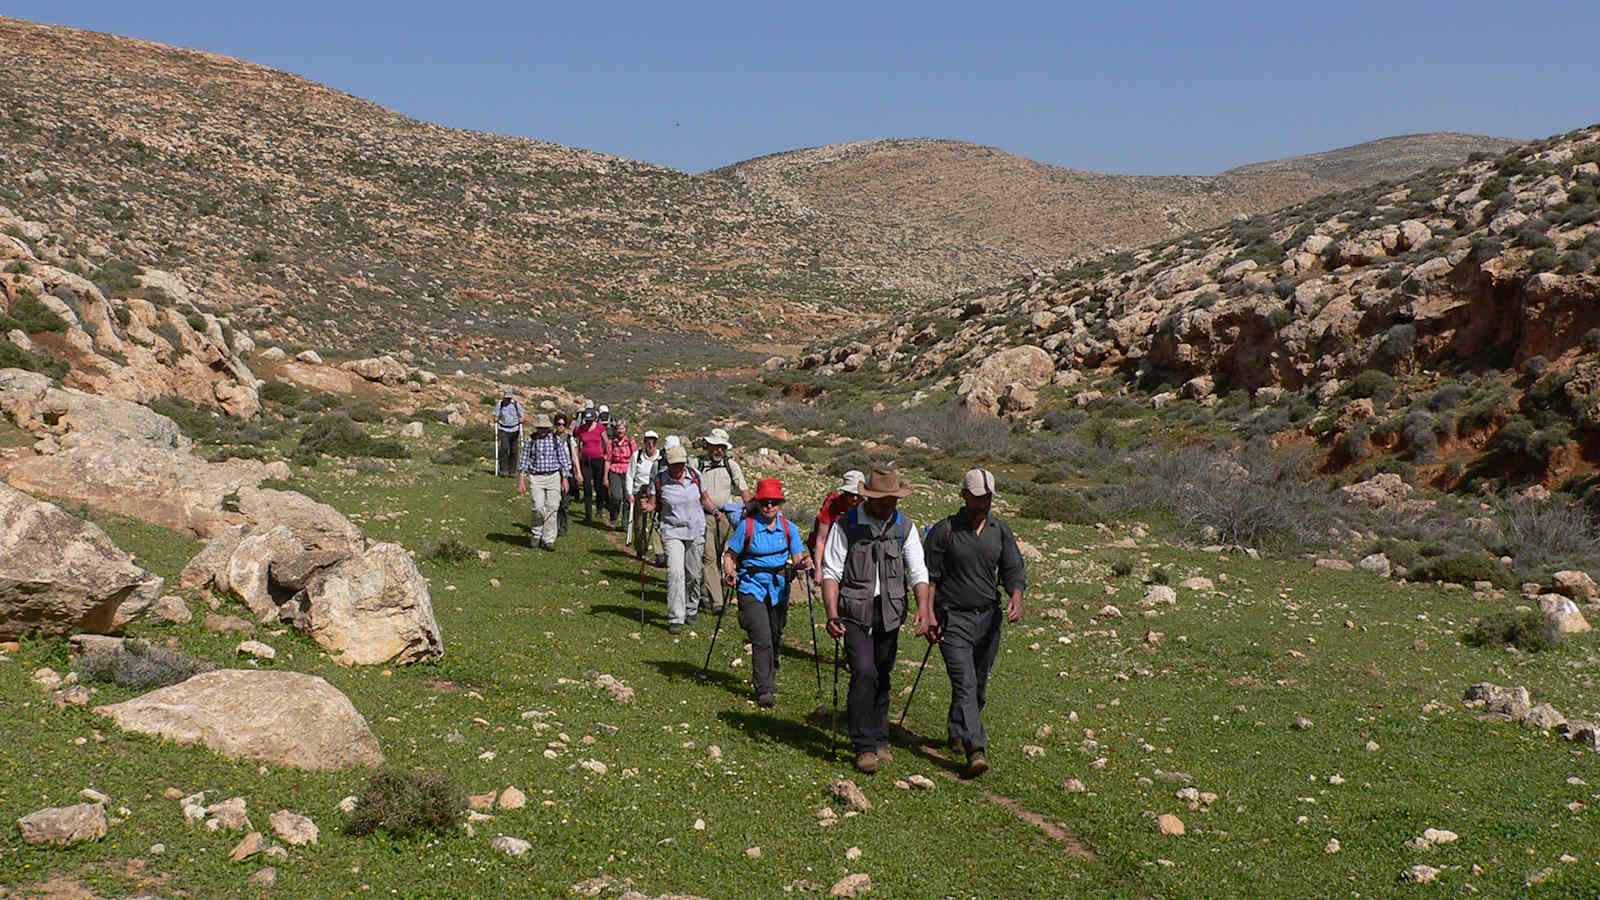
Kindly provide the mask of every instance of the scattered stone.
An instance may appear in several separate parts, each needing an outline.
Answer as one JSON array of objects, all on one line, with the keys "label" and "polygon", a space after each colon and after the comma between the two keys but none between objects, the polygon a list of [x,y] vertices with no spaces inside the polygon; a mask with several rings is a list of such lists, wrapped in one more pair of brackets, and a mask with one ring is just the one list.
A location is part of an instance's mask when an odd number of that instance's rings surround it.
[{"label": "scattered stone", "polygon": [[593,759],[585,760],[580,763],[581,767],[596,775],[605,775],[608,771],[607,765],[601,761]]},{"label": "scattered stone", "polygon": [[246,620],[236,616],[225,616],[213,614],[208,614],[202,622],[202,628],[209,633],[250,635],[254,633],[256,627]]},{"label": "scattered stone", "polygon": [[218,828],[232,831],[243,830],[249,827],[249,822],[247,816],[247,801],[242,797],[233,797],[228,800],[213,804],[205,808],[205,814],[216,822]]},{"label": "scattered stone", "polygon": [[501,835],[491,841],[491,848],[497,851],[505,853],[513,857],[519,857],[531,850],[532,844],[528,841],[523,839]]},{"label": "scattered stone", "polygon": [[1210,578],[1195,576],[1180,582],[1178,586],[1185,589],[1200,592],[1210,592],[1215,590],[1214,582]]},{"label": "scattered stone", "polygon": [[259,659],[272,660],[276,658],[276,650],[269,645],[255,640],[248,640],[239,643],[236,649],[236,654],[245,654]]},{"label": "scattered stone", "polygon": [[1454,842],[1458,839],[1458,835],[1452,831],[1430,827],[1423,832],[1422,837],[1426,840],[1435,845],[1442,845]]},{"label": "scattered stone", "polygon": [[1076,778],[1071,778],[1066,781],[1065,786],[1065,790],[1070,793],[1083,793],[1087,792],[1087,788],[1083,782]]},{"label": "scattered stone", "polygon": [[1592,602],[1600,599],[1600,588],[1588,573],[1580,570],[1564,570],[1553,573],[1553,592],[1562,596],[1583,602]]},{"label": "scattered stone", "polygon": [[31,679],[36,686],[44,690],[53,691],[59,688],[62,683],[61,676],[49,667],[42,667],[31,673]]},{"label": "scattered stone", "polygon": [[186,624],[192,621],[193,614],[185,600],[180,596],[168,594],[161,597],[152,606],[151,613],[159,618],[175,624]]},{"label": "scattered stone", "polygon": [[865,811],[872,809],[872,803],[852,780],[840,778],[829,782],[826,787],[827,793],[845,802],[855,809]]},{"label": "scattered stone", "polygon": [[1548,594],[1538,597],[1539,609],[1554,622],[1559,633],[1565,635],[1590,631],[1591,627],[1573,600],[1556,594]]},{"label": "scattered stone", "polygon": [[496,799],[496,794],[492,792],[481,794],[468,795],[468,809],[476,811],[486,811],[492,808]]},{"label": "scattered stone", "polygon": [[1544,883],[1556,874],[1553,867],[1547,867],[1527,876],[1525,882],[1528,886],[1532,886]]},{"label": "scattered stone", "polygon": [[103,805],[96,803],[83,803],[64,807],[47,808],[31,813],[16,820],[24,842],[30,845],[44,845],[67,846],[89,840],[97,840],[106,836],[108,832],[108,824]]},{"label": "scattered stone", "polygon": [[300,846],[318,843],[319,829],[310,818],[287,810],[280,810],[271,814],[268,819],[269,826],[276,836],[291,846]]},{"label": "scattered stone", "polygon": [[1325,846],[1324,851],[1328,854],[1334,854],[1340,852],[1341,846],[1337,838],[1331,838]]},{"label": "scattered stone", "polygon": [[1033,758],[1041,757],[1045,755],[1046,751],[1042,746],[1034,745],[1025,745],[1021,748],[1024,755]]},{"label": "scattered stone", "polygon": [[1485,682],[1480,682],[1469,687],[1463,696],[1468,703],[1482,701],[1488,712],[1513,718],[1522,716],[1531,706],[1527,689],[1521,686],[1508,688]]},{"label": "scattered stone", "polygon": [[932,790],[935,786],[932,780],[921,774],[912,774],[906,780],[911,787],[921,790]]},{"label": "scattered stone", "polygon": [[339,802],[338,807],[342,813],[348,815],[353,814],[359,802],[359,798],[354,795],[348,795]]},{"label": "scattered stone", "polygon": [[500,794],[497,803],[501,809],[521,809],[526,806],[527,800],[525,793],[513,786],[504,789]]},{"label": "scattered stone", "polygon": [[1368,740],[1365,745],[1365,749],[1369,752],[1376,752],[1381,749],[1380,745],[1376,742],[1372,740]]},{"label": "scattered stone", "polygon": [[147,855],[158,856],[166,854],[166,845],[163,843],[155,843],[150,846],[147,851]]},{"label": "scattered stone", "polygon": [[1185,824],[1179,817],[1173,814],[1168,813],[1158,816],[1156,822],[1159,832],[1164,835],[1171,835],[1180,836],[1185,834]]},{"label": "scattered stone", "polygon": [[257,831],[252,831],[243,838],[230,852],[229,856],[232,861],[239,862],[259,852],[262,848],[264,841],[262,834]]},{"label": "scattered stone", "polygon": [[862,855],[862,852],[858,846],[851,846],[845,851],[846,860],[853,861],[860,859]]},{"label": "scattered stone", "polygon": [[746,849],[745,854],[749,859],[759,859],[762,854],[761,848],[758,846],[753,846]]},{"label": "scattered stone", "polygon": [[1567,720],[1565,716],[1548,703],[1542,703],[1529,709],[1520,717],[1523,723],[1531,728],[1543,731],[1551,731],[1565,724]]},{"label": "scattered stone", "polygon": [[91,803],[105,804],[109,802],[109,796],[99,791],[89,788],[85,788],[79,792],[80,798]]},{"label": "scattered stone", "polygon": [[1406,869],[1400,876],[1401,880],[1408,883],[1432,883],[1442,871],[1437,868],[1422,864],[1417,864]]},{"label": "scattered stone", "polygon": [[697,818],[693,824],[693,829],[697,831],[705,831],[707,827],[707,824],[703,818]]},{"label": "scattered stone", "polygon": [[1294,719],[1292,726],[1296,730],[1306,730],[1310,729],[1314,726],[1314,722],[1308,718],[1303,716],[1299,716]]},{"label": "scattered stone", "polygon": [[59,709],[68,706],[74,706],[78,707],[87,706],[91,698],[91,693],[87,686],[80,684],[75,684],[63,690],[57,691],[53,696],[52,700]]},{"label": "scattered stone", "polygon": [[1356,565],[1356,569],[1387,579],[1392,573],[1392,564],[1384,553],[1375,553],[1362,558]]},{"label": "scattered stone", "polygon": [[277,880],[277,871],[274,867],[268,866],[259,870],[250,877],[249,882],[254,885],[261,886],[274,886]]},{"label": "scattered stone", "polygon": [[833,884],[829,892],[829,897],[839,897],[852,898],[871,891],[871,880],[869,875],[865,873],[848,874]]},{"label": "scattered stone", "polygon": [[1322,558],[1316,560],[1314,565],[1318,568],[1336,571],[1348,572],[1354,570],[1354,566],[1346,560],[1331,558]]}]

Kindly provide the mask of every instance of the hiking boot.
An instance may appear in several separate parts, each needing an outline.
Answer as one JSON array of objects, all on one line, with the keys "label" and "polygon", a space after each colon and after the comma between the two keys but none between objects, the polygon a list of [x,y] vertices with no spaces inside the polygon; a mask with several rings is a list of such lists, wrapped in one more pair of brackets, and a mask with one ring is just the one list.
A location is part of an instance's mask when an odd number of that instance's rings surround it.
[{"label": "hiking boot", "polygon": [[757,700],[758,706],[762,708],[772,708],[775,704],[775,699],[773,693],[763,693],[758,695]]},{"label": "hiking boot", "polygon": [[667,627],[667,631],[671,634],[675,635],[679,634],[683,631],[684,625],[681,623],[670,623]]},{"label": "hiking boot", "polygon": [[698,618],[697,613],[686,615],[685,624],[692,626],[697,624]]},{"label": "hiking boot", "polygon": [[948,742],[951,753],[958,756],[964,756],[966,752],[966,745],[963,739],[956,737],[951,737]]},{"label": "hiking boot", "polygon": [[666,566],[666,556],[662,553],[656,553],[652,561],[652,565],[656,567],[661,568]]},{"label": "hiking boot", "polygon": [[859,754],[855,761],[855,766],[859,771],[868,774],[876,773],[878,766],[878,757],[875,751],[866,751]]},{"label": "hiking boot", "polygon": [[970,749],[967,754],[966,778],[975,778],[988,770],[989,766],[986,760],[984,748],[979,747]]},{"label": "hiking boot", "polygon": [[875,754],[880,765],[887,764],[893,761],[893,756],[889,747],[886,745],[876,749]]}]

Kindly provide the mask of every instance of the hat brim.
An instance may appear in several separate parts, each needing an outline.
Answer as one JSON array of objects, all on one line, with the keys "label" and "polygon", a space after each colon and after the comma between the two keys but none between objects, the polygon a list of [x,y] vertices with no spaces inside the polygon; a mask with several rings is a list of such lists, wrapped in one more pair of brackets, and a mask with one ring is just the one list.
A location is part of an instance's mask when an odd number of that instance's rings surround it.
[{"label": "hat brim", "polygon": [[870,499],[883,498],[887,497],[902,498],[910,496],[914,493],[913,489],[908,486],[903,485],[894,490],[880,491],[873,490],[863,485],[859,492],[861,496]]}]

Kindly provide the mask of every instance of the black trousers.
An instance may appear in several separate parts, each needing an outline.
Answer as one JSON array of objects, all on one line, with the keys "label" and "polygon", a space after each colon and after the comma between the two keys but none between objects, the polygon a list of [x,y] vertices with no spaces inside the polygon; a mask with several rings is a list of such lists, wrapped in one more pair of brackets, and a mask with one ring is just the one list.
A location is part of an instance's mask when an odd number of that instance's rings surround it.
[{"label": "black trousers", "polygon": [[998,606],[985,609],[938,609],[937,615],[943,629],[943,636],[939,645],[951,683],[951,699],[947,722],[949,738],[962,740],[969,748],[987,747],[986,735],[981,718],[990,670],[996,658],[1000,642],[1002,615]]},{"label": "black trousers", "polygon": [[603,457],[585,458],[581,461],[584,480],[582,486],[586,521],[592,521],[594,511],[598,507],[603,514],[607,504],[608,489],[607,484],[607,464]]},{"label": "black trousers", "polygon": [[852,621],[845,621],[844,647],[851,673],[848,695],[847,717],[850,734],[855,751],[861,753],[888,745],[888,729],[890,678],[897,653],[899,629],[888,631],[882,628],[882,619],[878,604],[874,602],[876,627],[870,629]]},{"label": "black trousers", "polygon": [[515,430],[509,432],[496,426],[496,441],[499,465],[498,470],[501,477],[515,477],[517,466],[519,462],[518,456],[520,432]]},{"label": "black trousers", "polygon": [[777,657],[781,649],[782,636],[787,620],[789,604],[787,599],[775,605],[741,592],[738,596],[738,620],[748,635],[752,648],[752,675],[753,687],[758,695],[776,693],[776,679]]}]

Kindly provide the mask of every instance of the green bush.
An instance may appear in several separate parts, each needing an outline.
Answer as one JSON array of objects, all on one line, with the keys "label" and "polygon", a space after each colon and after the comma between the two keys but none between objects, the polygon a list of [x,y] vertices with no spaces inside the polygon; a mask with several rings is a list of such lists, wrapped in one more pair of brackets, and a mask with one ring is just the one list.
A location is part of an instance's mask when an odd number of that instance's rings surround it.
[{"label": "green bush", "polygon": [[294,406],[300,403],[306,396],[306,392],[300,388],[288,382],[276,381],[270,381],[261,387],[259,394],[261,401],[287,406]]},{"label": "green bush", "polygon": [[1058,487],[1041,486],[1019,506],[1018,516],[1041,520],[1083,525],[1091,524],[1098,520],[1099,515],[1093,503],[1079,493]]},{"label": "green bush", "polygon": [[91,680],[114,683],[122,687],[145,690],[177,684],[195,675],[219,669],[215,663],[151,645],[144,641],[131,640],[126,643],[124,652],[98,652],[85,655],[78,663],[78,669],[83,677]]},{"label": "green bush", "polygon": [[1486,616],[1463,634],[1463,642],[1471,646],[1502,646],[1509,644],[1525,652],[1538,652],[1560,645],[1562,638],[1559,629],[1549,616],[1537,610],[1503,611]]},{"label": "green bush", "polygon": [[475,549],[455,539],[447,539],[442,541],[434,542],[425,545],[418,555],[418,559],[443,564],[458,564],[464,562],[477,560],[477,554]]},{"label": "green bush", "polygon": [[197,313],[193,313],[186,317],[186,322],[192,330],[198,333],[203,333],[206,329],[206,322],[205,317]]},{"label": "green bush", "polygon": [[16,368],[46,374],[56,378],[64,377],[70,368],[65,362],[48,355],[30,353],[0,336],[0,368]]},{"label": "green bush", "polygon": [[302,434],[292,454],[292,459],[300,464],[314,466],[321,454],[342,457],[372,457],[398,459],[408,458],[408,453],[399,442],[374,439],[349,417],[342,413],[336,413],[311,424]]},{"label": "green bush", "polygon": [[1356,398],[1371,398],[1376,402],[1385,403],[1394,396],[1397,386],[1395,379],[1389,374],[1377,369],[1367,369],[1357,374],[1349,384],[1350,395]]},{"label": "green bush", "polygon": [[1512,578],[1509,570],[1498,562],[1482,553],[1473,551],[1463,551],[1452,555],[1425,561],[1413,574],[1417,580],[1447,582],[1468,585],[1481,581],[1488,582],[1500,587],[1510,587]]},{"label": "green bush", "polygon": [[47,306],[36,296],[30,292],[24,290],[12,305],[10,315],[24,332],[31,334],[50,332],[65,332],[69,326],[66,320]]},{"label": "green bush", "polygon": [[347,834],[363,836],[381,831],[393,836],[410,837],[424,833],[445,834],[460,820],[467,806],[465,794],[446,772],[417,772],[392,769],[382,769],[372,775],[357,796],[356,806],[346,825]]},{"label": "green bush", "polygon": [[1117,577],[1125,577],[1133,572],[1133,567],[1132,562],[1126,559],[1117,559],[1110,564],[1110,568],[1113,575]]}]

